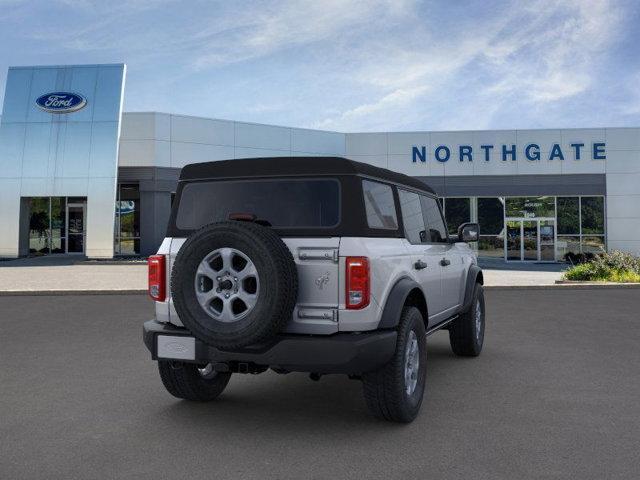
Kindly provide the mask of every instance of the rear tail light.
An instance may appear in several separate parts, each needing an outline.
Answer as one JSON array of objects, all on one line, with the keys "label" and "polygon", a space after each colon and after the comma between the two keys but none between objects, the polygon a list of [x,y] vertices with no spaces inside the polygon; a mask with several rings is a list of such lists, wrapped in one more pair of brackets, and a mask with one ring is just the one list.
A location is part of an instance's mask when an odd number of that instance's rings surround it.
[{"label": "rear tail light", "polygon": [[148,257],[148,291],[150,296],[153,300],[163,302],[166,297],[165,286],[166,282],[165,271],[165,265],[166,261],[164,255],[156,255]]},{"label": "rear tail light", "polygon": [[370,299],[370,275],[369,262],[367,257],[346,257],[346,294],[345,303],[347,309],[360,309],[369,305]]}]

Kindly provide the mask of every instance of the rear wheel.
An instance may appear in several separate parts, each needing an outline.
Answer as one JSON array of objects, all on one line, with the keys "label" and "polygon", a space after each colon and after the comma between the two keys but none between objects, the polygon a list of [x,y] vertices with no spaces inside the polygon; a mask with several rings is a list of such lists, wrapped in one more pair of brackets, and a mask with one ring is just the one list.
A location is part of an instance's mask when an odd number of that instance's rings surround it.
[{"label": "rear wheel", "polygon": [[223,392],[229,381],[231,373],[216,372],[211,364],[199,366],[191,363],[168,361],[158,361],[159,372],[163,383],[168,392],[172,395],[178,398],[195,401],[210,401],[215,399]]},{"label": "rear wheel", "polygon": [[463,314],[450,325],[449,330],[450,345],[455,354],[461,356],[477,356],[481,353],[483,345],[485,325],[485,304],[483,288],[481,284],[476,283],[474,289],[471,305],[468,311]]},{"label": "rear wheel", "polygon": [[426,375],[426,333],[422,315],[416,307],[404,307],[399,324],[398,335],[395,354],[391,360],[380,370],[363,375],[364,396],[369,409],[374,416],[391,421],[407,423],[413,421],[419,412],[424,394]]}]

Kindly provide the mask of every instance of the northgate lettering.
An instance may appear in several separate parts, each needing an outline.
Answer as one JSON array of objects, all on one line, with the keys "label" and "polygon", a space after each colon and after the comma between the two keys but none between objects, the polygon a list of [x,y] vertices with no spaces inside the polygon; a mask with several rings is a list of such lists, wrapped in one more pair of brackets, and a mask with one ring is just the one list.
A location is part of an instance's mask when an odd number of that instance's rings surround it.
[{"label": "northgate lettering", "polygon": [[[502,161],[516,161],[520,152],[527,161],[540,161],[542,157],[540,146],[534,142],[525,146],[523,150],[519,152],[516,145],[502,145],[496,151],[500,152]],[[594,160],[606,160],[605,142],[596,142],[587,147],[582,143],[571,143],[568,154],[573,160],[581,160],[588,155]],[[433,152],[433,157],[436,161],[444,163],[452,159],[452,148],[445,145],[438,145]],[[474,160],[473,146],[467,145],[460,145],[454,153],[457,153],[457,158],[461,162]],[[427,146],[412,146],[412,163],[427,162]],[[565,160],[565,153],[560,144],[554,143],[549,150],[547,160]],[[495,145],[480,145],[481,152],[476,152],[483,161],[489,161]]]}]

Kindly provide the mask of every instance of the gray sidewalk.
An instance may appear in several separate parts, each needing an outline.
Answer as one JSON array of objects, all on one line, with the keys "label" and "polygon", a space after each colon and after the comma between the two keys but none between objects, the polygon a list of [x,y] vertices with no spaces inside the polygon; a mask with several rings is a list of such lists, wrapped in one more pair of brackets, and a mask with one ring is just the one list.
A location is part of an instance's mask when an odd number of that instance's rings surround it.
[{"label": "gray sidewalk", "polygon": [[[0,290],[1,294],[48,292],[54,293],[77,292],[88,292],[131,293],[145,291],[147,286],[147,268],[145,263],[134,264],[123,262],[119,264],[82,263],[78,257],[60,257],[27,258],[0,262]],[[483,259],[479,262],[484,271],[485,285],[489,287],[498,286],[534,286],[553,285],[561,276],[566,265],[554,264],[508,264],[500,260]]]},{"label": "gray sidewalk", "polygon": [[554,285],[556,281],[561,279],[563,272],[570,266],[566,264],[546,263],[534,263],[512,262],[508,263],[501,259],[496,259],[480,258],[479,263],[483,271],[485,286],[535,286]]},{"label": "gray sidewalk", "polygon": [[73,292],[106,291],[115,293],[119,292],[124,293],[138,291],[145,291],[147,287],[147,267],[145,263],[132,264],[124,262],[120,264],[103,264],[77,263],[80,259],[76,257],[51,257],[27,258],[0,262],[0,292],[5,294],[9,293],[48,292]]}]

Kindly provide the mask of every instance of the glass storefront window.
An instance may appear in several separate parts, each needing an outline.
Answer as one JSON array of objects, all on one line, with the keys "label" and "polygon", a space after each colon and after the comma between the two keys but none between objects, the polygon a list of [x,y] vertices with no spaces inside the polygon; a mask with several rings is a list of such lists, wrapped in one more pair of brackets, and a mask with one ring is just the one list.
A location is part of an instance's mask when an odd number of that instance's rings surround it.
[{"label": "glass storefront window", "polygon": [[50,199],[47,197],[35,197],[30,199],[29,204],[30,211],[29,234],[29,249],[31,253],[49,253],[50,239]]},{"label": "glass storefront window", "polygon": [[[67,207],[72,201],[76,203],[76,207],[83,215],[86,208],[86,197],[31,197],[29,201],[30,216],[29,245],[30,253],[43,254],[84,253],[83,243],[79,244],[81,248],[76,250],[66,249],[69,242],[69,232],[73,226],[67,225]],[[75,226],[80,229],[76,232],[83,240],[85,233],[84,220]]]},{"label": "glass storefront window", "polygon": [[116,254],[127,255],[137,255],[140,251],[140,195],[138,185],[126,184],[121,184],[118,186],[117,199],[115,209],[115,227],[114,250]]},{"label": "glass storefront window", "polygon": [[555,217],[555,197],[541,196],[543,197],[516,197],[506,198],[505,208],[506,208],[506,217],[532,218],[547,217]]},{"label": "glass storefront window", "polygon": [[604,197],[581,197],[581,208],[582,230],[582,234],[604,234]]},{"label": "glass storefront window", "polygon": [[582,236],[582,253],[591,253],[596,254],[605,252],[605,241],[604,236]]},{"label": "glass storefront window", "polygon": [[481,235],[497,235],[501,234],[504,228],[504,199],[500,198],[477,198],[478,222],[480,226],[480,231]]},{"label": "glass storefront window", "polygon": [[560,260],[564,259],[564,256],[568,253],[573,253],[575,254],[580,253],[580,237],[576,235],[577,236],[558,236],[556,245],[557,253],[557,258]]},{"label": "glass storefront window", "polygon": [[558,230],[558,234],[569,235],[575,235],[580,233],[579,201],[579,197],[557,197],[557,210]]},{"label": "glass storefront window", "polygon": [[462,223],[470,222],[471,214],[471,203],[469,198],[452,198],[454,197],[444,199],[444,211],[449,234],[457,235],[458,228]]},{"label": "glass storefront window", "polygon": [[478,244],[478,255],[483,257],[502,258],[504,257],[504,240],[502,236],[498,235],[481,235]]}]

